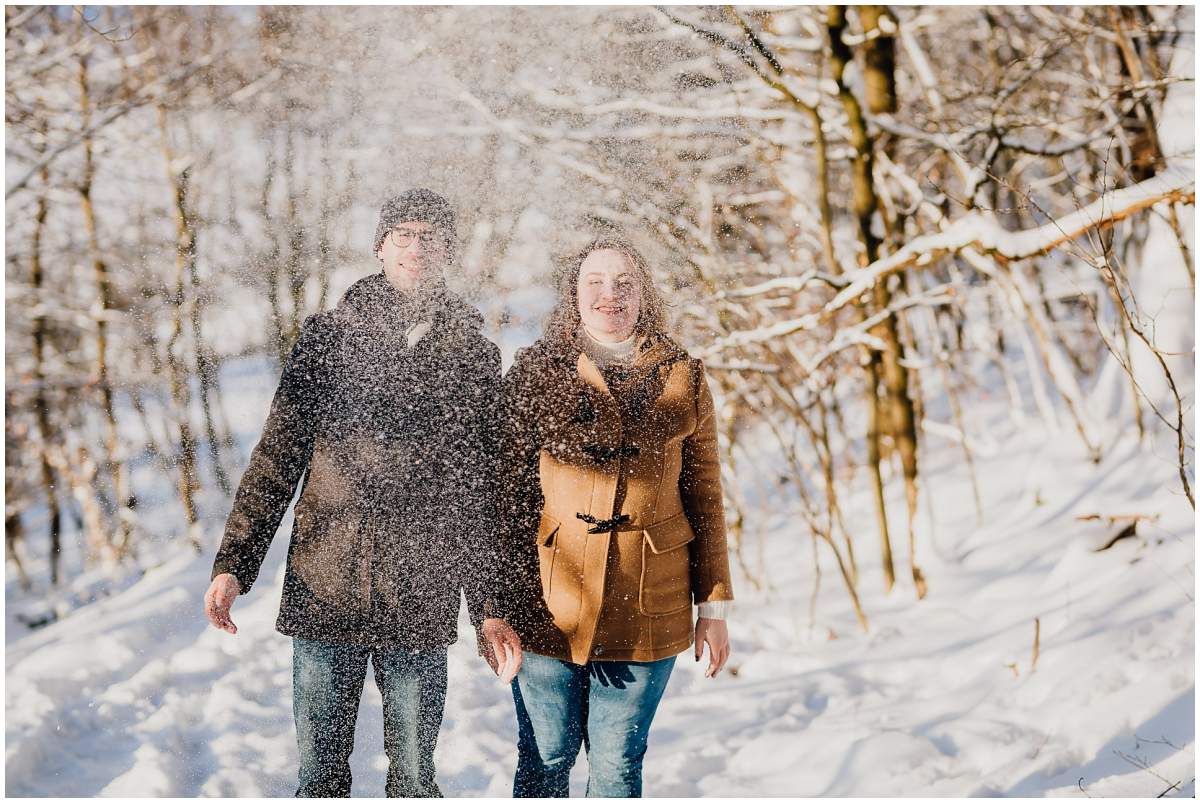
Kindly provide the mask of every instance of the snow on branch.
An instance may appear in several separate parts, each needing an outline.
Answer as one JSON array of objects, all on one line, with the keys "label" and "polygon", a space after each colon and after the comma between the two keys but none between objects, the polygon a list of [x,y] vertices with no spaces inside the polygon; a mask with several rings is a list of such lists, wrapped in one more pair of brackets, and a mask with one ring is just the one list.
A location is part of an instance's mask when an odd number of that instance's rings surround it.
[{"label": "snow on branch", "polygon": [[724,100],[720,104],[687,106],[678,106],[651,100],[632,98],[596,103],[582,104],[543,89],[530,92],[532,99],[549,108],[559,108],[583,115],[596,116],[638,111],[667,118],[706,120],[736,118],[769,121],[804,120],[800,115],[786,108],[763,109],[742,105],[733,105]]},{"label": "snow on branch", "polygon": [[763,342],[812,328],[856,299],[885,277],[911,267],[926,267],[946,255],[970,247],[1008,261],[1021,261],[1049,251],[1097,227],[1118,221],[1165,200],[1194,203],[1194,164],[1190,159],[1169,163],[1163,172],[1136,185],[1107,192],[1085,207],[1034,229],[1012,232],[1004,230],[991,213],[977,210],[967,214],[940,232],[916,238],[900,249],[868,266],[848,275],[845,287],[819,310],[765,327],[733,333],[711,346],[713,353],[732,347]]},{"label": "snow on branch", "polygon": [[[881,351],[887,348],[881,339],[870,333],[871,329],[880,324],[890,316],[914,307],[931,307],[953,303],[957,298],[954,287],[943,285],[931,289],[922,295],[903,298],[851,326],[840,328],[832,340],[813,356],[797,358],[805,374],[811,375],[827,360],[836,354],[852,346],[864,345],[869,348]],[[720,353],[727,345],[729,340],[743,333],[735,333],[728,338],[718,341],[697,355],[706,360]]]},{"label": "snow on branch", "polygon": [[717,292],[717,299],[735,299],[752,297],[782,290],[784,291],[797,292],[805,289],[816,282],[822,282],[832,287],[840,289],[848,283],[847,277],[836,276],[816,270],[809,270],[797,276],[780,277],[768,280],[754,285]]},{"label": "snow on branch", "polygon": [[740,372],[777,373],[781,370],[779,366],[767,363],[744,360],[713,360],[704,362],[706,370],[719,370]]},{"label": "snow on branch", "polygon": [[1123,118],[1142,98],[1143,92],[1129,100],[1105,123],[1086,132],[1064,131],[1049,123],[1045,124],[1044,138],[1048,140],[1053,136],[1065,138],[1059,142],[1037,142],[1029,138],[1016,138],[994,125],[965,127],[952,132],[939,131],[933,132],[923,131],[911,125],[900,122],[889,114],[868,115],[871,123],[891,134],[926,143],[944,151],[956,157],[972,138],[984,134],[994,138],[1001,147],[1037,156],[1059,157],[1106,139],[1122,125]]}]

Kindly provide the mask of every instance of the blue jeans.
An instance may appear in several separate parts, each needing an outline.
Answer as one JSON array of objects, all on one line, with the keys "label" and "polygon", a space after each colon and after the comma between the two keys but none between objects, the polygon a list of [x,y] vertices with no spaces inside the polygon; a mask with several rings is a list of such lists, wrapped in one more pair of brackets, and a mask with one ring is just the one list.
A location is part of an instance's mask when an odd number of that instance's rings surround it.
[{"label": "blue jeans", "polygon": [[582,743],[587,751],[589,766],[587,797],[640,797],[642,792],[642,765],[647,746],[649,728],[674,665],[675,657],[652,662],[600,661],[581,666],[526,651],[519,674],[512,686],[518,722],[518,762],[513,791],[514,797],[569,797],[569,777]]},{"label": "blue jeans", "polygon": [[443,647],[426,650],[385,649],[294,638],[293,685],[294,709],[300,760],[298,797],[349,797],[351,786],[349,758],[353,748],[355,724],[369,657],[373,666],[375,679],[383,700],[384,742],[389,765],[385,790],[388,797],[442,797],[435,780],[433,755],[444,709],[447,678],[447,650]]}]

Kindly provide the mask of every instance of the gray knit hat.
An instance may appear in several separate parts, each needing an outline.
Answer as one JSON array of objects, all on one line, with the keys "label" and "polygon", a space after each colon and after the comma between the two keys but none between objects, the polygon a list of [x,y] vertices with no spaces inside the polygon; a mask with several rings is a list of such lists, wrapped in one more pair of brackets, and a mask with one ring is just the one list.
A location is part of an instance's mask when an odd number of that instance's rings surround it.
[{"label": "gray knit hat", "polygon": [[428,189],[416,188],[389,199],[382,207],[375,235],[373,252],[378,252],[387,233],[401,223],[418,221],[428,223],[443,234],[452,253],[456,237],[455,214],[449,202],[442,196]]}]

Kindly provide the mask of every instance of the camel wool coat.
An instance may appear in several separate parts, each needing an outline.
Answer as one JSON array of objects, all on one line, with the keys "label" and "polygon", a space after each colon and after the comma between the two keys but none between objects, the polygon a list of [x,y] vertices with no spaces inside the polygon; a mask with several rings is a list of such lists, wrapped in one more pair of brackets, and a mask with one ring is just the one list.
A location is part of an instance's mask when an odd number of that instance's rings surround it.
[{"label": "camel wool coat", "polygon": [[732,599],[713,402],[702,364],[662,334],[643,337],[631,366],[600,370],[574,342],[547,338],[519,352],[504,381],[505,424],[503,428],[498,496],[505,527],[506,577],[513,584],[505,607],[527,650],[582,665],[594,660],[653,661],[679,654],[693,644],[693,604]]}]

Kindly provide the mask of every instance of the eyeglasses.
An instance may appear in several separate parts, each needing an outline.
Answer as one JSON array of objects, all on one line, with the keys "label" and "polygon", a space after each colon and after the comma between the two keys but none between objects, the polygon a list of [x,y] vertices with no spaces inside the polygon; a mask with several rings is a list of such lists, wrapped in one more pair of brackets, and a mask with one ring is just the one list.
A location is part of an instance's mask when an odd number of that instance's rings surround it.
[{"label": "eyeglasses", "polygon": [[389,236],[393,244],[398,248],[405,248],[411,245],[415,240],[419,240],[423,247],[445,246],[445,239],[441,233],[435,230],[415,231],[396,228],[389,231]]}]

